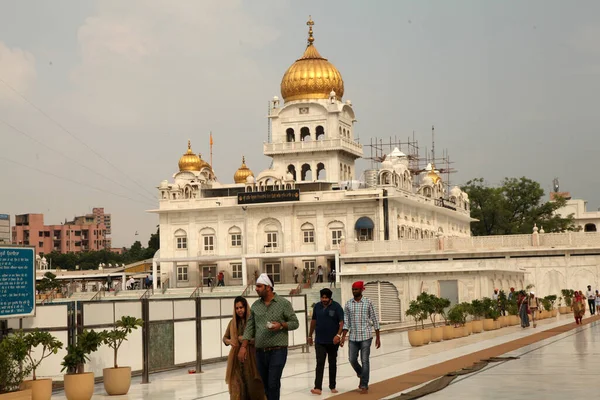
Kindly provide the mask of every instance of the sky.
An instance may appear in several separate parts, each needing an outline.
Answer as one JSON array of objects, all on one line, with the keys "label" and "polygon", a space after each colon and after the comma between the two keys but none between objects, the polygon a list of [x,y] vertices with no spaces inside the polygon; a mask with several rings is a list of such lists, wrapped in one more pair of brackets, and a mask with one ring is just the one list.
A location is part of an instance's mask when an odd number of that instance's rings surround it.
[{"label": "sky", "polygon": [[576,4],[558,0],[472,1],[305,1],[85,0],[6,0],[0,6],[0,214],[44,213],[46,224],[56,224],[101,206],[112,215],[113,246],[128,246],[138,239],[145,245],[159,218],[146,210],[157,208],[157,187],[161,180],[171,179],[190,138],[194,150],[209,160],[209,132],[214,132],[213,167],[221,182],[230,183],[243,155],[255,174],[268,167],[271,160],[262,154],[262,143],[267,140],[267,105],[274,95],[280,96],[279,85],[284,72],[305,50],[308,16],[312,14],[316,48],[340,70],[345,84],[344,100],[351,99],[358,119],[354,133],[364,145],[374,138],[408,138],[414,131],[422,152],[431,148],[431,125],[436,126],[436,152],[446,148],[458,172],[451,177],[454,185],[482,176],[491,184],[499,184],[504,177],[526,177],[539,181],[548,194],[554,177],[559,177],[561,190],[570,191],[573,197],[588,200],[590,211],[600,207],[596,153],[600,146],[598,102],[595,96],[600,90],[600,2],[579,0]]}]

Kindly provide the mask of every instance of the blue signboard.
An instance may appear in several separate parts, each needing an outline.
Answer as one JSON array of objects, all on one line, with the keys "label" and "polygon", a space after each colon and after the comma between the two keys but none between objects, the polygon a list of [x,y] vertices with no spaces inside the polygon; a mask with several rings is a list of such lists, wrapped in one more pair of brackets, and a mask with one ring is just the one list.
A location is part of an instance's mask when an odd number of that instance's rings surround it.
[{"label": "blue signboard", "polygon": [[0,214],[0,220],[9,220],[9,215],[7,214]]},{"label": "blue signboard", "polygon": [[31,247],[26,247],[0,246],[0,319],[7,318],[35,316],[35,282],[36,278],[35,263],[35,248]]}]

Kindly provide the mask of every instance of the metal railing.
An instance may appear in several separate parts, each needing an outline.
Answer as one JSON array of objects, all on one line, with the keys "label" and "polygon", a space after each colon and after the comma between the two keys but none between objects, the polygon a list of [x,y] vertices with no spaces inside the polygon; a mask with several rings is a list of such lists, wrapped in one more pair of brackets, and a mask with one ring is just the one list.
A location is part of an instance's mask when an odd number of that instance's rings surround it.
[{"label": "metal railing", "polygon": [[161,294],[164,294],[169,287],[170,283],[170,278],[168,278],[161,282]]},{"label": "metal railing", "polygon": [[96,294],[89,300],[91,301],[93,301],[100,300],[102,296],[103,298],[105,295],[105,290],[103,289],[99,289]]},{"label": "metal railing", "polygon": [[248,296],[251,290],[254,285],[253,283],[249,283],[244,290],[241,295],[245,297]]},{"label": "metal railing", "polygon": [[190,298],[193,298],[200,297],[199,294],[199,293],[203,292],[203,285],[201,284],[197,286],[191,295]]},{"label": "metal railing", "polygon": [[154,293],[154,289],[152,285],[151,287],[146,290],[139,299],[149,299]]}]

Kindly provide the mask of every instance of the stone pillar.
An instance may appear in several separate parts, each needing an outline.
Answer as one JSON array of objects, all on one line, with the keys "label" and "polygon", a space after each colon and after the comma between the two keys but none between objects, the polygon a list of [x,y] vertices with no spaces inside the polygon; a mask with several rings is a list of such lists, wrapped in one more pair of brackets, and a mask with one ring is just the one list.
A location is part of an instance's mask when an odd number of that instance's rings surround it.
[{"label": "stone pillar", "polygon": [[248,284],[247,267],[247,262],[246,257],[243,256],[241,260],[242,260],[242,283],[245,288]]}]

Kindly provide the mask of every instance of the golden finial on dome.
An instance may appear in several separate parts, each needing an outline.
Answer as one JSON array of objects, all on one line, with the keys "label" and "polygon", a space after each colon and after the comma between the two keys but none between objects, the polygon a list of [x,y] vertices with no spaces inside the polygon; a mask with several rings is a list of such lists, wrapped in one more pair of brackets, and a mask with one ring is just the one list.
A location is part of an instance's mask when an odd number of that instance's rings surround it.
[{"label": "golden finial on dome", "polygon": [[427,176],[431,178],[434,185],[441,181],[441,178],[437,172],[436,172],[434,163],[432,163],[431,166],[431,170],[428,172]]},{"label": "golden finial on dome", "polygon": [[306,23],[309,27],[307,46],[303,55],[290,66],[283,76],[280,87],[282,96],[285,102],[297,100],[324,99],[330,99],[330,91],[334,91],[338,100],[342,99],[344,92],[344,83],[341,75],[337,68],[325,58],[321,56],[314,45],[313,28],[314,22],[310,16],[308,22]]},{"label": "golden finial on dome", "polygon": [[250,176],[254,176],[253,172],[246,166],[245,161],[245,156],[243,156],[242,159],[242,164],[239,169],[235,172],[234,176],[234,180],[235,184],[246,183],[247,178]]},{"label": "golden finial on dome", "polygon": [[311,17],[311,15],[309,15],[309,19],[306,24],[309,26],[309,35],[308,40],[307,47],[312,45],[314,41],[313,32],[313,28],[314,22]]},{"label": "golden finial on dome", "polygon": [[191,142],[192,141],[188,140],[188,145],[187,152],[180,158],[179,163],[179,167],[180,171],[200,171],[201,167],[201,160],[198,156],[194,154],[191,148]]}]

